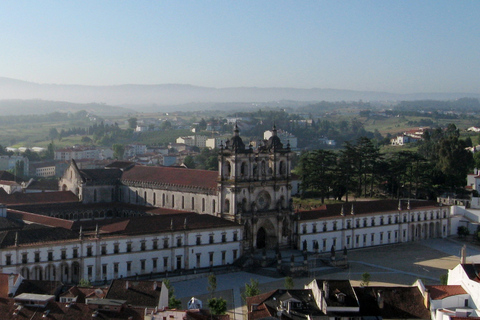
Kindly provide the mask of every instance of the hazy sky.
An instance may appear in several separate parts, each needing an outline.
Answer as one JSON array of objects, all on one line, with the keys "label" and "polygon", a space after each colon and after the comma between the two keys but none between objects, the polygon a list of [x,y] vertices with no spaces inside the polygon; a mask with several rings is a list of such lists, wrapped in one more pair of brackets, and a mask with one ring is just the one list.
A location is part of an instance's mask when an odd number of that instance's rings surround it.
[{"label": "hazy sky", "polygon": [[263,0],[249,1],[209,0],[183,1],[179,0],[91,1],[37,1],[5,0],[0,2],[0,76],[41,83],[106,85],[121,84],[155,84],[176,83],[215,87],[249,86],[266,87],[326,88],[383,91],[399,93],[426,92],[480,92],[480,1],[352,1],[299,1]]}]

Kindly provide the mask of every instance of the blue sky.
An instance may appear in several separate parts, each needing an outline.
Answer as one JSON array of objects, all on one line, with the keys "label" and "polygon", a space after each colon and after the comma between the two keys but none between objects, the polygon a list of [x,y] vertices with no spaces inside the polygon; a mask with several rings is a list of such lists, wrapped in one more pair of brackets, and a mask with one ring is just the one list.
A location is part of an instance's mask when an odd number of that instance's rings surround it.
[{"label": "blue sky", "polygon": [[100,85],[177,83],[213,87],[235,87],[240,86],[353,89],[402,93],[427,92],[480,92],[480,1],[297,1],[268,0],[170,1],[100,1],[38,1],[0,0],[0,76],[42,83]]}]

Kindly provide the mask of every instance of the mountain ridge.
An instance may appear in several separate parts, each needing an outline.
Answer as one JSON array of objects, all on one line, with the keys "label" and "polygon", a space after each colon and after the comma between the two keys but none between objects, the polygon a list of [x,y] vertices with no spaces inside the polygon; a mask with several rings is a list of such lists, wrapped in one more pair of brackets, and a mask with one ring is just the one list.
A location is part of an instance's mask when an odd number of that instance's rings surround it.
[{"label": "mountain ridge", "polygon": [[401,94],[382,91],[362,91],[339,89],[276,87],[230,87],[220,88],[197,86],[189,84],[128,84],[101,86],[90,85],[60,84],[43,84],[4,77],[0,77],[0,100],[36,100],[61,101],[84,104],[89,103],[107,104],[112,106],[133,105],[156,105],[170,109],[175,106],[191,103],[211,103],[234,102],[242,103],[255,102],[267,102],[285,100],[308,102],[315,101],[391,101],[414,100],[451,100],[465,97],[480,98],[480,94],[460,92],[442,93],[423,92]]}]

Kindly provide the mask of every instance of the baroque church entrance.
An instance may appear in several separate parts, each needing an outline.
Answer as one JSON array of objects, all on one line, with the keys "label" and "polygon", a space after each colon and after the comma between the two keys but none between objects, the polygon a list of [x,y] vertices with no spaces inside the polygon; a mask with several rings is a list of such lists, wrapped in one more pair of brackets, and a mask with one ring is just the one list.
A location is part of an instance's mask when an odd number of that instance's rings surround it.
[{"label": "baroque church entrance", "polygon": [[258,230],[257,235],[256,243],[257,245],[257,249],[262,249],[266,247],[266,237],[267,237],[265,229],[262,227]]}]

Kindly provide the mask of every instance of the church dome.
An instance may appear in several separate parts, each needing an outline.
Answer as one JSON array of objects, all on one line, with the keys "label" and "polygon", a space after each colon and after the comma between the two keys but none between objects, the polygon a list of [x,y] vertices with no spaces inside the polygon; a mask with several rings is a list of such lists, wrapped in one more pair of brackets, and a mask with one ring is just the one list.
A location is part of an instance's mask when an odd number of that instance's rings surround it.
[{"label": "church dome", "polygon": [[239,151],[245,151],[245,145],[243,141],[239,135],[239,130],[237,124],[235,124],[234,131],[234,135],[231,139],[226,142],[226,148],[229,149]]},{"label": "church dome", "polygon": [[280,138],[277,136],[277,132],[275,124],[272,131],[272,135],[268,140],[266,144],[266,146],[268,150],[275,149],[283,149],[283,143],[282,145]]}]

